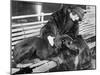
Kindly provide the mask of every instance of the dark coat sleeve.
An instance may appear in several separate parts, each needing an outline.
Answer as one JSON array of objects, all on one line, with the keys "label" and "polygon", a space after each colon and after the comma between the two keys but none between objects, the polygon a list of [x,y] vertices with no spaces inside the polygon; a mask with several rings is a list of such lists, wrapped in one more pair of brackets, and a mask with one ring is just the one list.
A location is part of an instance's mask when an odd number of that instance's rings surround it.
[{"label": "dark coat sleeve", "polygon": [[76,38],[79,33],[79,24],[78,23],[74,23],[73,25],[66,34],[67,34],[73,38],[74,40],[75,36]]},{"label": "dark coat sleeve", "polygon": [[75,23],[72,28],[71,30],[73,34],[73,35],[77,36],[79,33],[79,24],[77,23]]},{"label": "dark coat sleeve", "polygon": [[40,37],[48,37],[50,35],[51,36],[55,36],[54,31],[53,33],[54,29],[53,31],[53,26],[55,26],[55,22],[51,19],[47,22],[47,24],[42,27],[40,31]]}]

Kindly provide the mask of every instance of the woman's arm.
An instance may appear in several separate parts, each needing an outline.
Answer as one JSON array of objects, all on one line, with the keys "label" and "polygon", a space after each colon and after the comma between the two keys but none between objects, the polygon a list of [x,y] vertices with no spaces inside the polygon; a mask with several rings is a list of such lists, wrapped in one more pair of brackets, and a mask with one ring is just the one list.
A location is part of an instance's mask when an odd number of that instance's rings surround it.
[{"label": "woman's arm", "polygon": [[40,37],[43,38],[47,38],[48,40],[52,47],[54,45],[54,41],[55,35],[53,31],[54,31],[53,27],[54,23],[50,20],[46,25],[41,28],[40,33]]}]

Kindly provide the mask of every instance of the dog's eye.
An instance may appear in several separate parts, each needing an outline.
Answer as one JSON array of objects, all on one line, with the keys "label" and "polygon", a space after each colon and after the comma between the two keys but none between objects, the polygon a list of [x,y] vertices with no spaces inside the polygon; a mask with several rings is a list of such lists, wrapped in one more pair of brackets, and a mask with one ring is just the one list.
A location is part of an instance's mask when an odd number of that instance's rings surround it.
[{"label": "dog's eye", "polygon": [[72,44],[70,43],[72,42],[68,42],[68,45]]},{"label": "dog's eye", "polygon": [[62,41],[63,42],[65,42],[64,38]]}]

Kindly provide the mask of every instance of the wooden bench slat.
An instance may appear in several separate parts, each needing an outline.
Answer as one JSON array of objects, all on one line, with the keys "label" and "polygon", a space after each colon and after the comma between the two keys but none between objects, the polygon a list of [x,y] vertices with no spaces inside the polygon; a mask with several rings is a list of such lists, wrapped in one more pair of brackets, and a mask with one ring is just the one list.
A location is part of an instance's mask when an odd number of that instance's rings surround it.
[{"label": "wooden bench slat", "polygon": [[47,23],[49,21],[48,20],[41,22],[42,21],[38,22],[34,22],[26,23],[17,24],[13,24],[12,27],[18,27],[19,25],[19,27],[23,26],[27,26],[40,24]]},{"label": "wooden bench slat", "polygon": [[23,18],[34,17],[40,16],[44,15],[42,16],[51,15],[53,13],[46,13],[44,14],[35,14],[27,15],[17,16],[13,16],[12,19],[18,19],[21,18],[19,19]]},{"label": "wooden bench slat", "polygon": [[21,36],[12,38],[12,41],[22,39],[26,38],[32,35],[33,36],[39,35],[40,34],[39,30],[38,32],[32,34],[32,32],[30,35],[26,35],[26,34]]},{"label": "wooden bench slat", "polygon": [[96,28],[94,27],[92,27],[90,28],[79,29],[79,32],[88,32],[92,30],[94,33]]}]

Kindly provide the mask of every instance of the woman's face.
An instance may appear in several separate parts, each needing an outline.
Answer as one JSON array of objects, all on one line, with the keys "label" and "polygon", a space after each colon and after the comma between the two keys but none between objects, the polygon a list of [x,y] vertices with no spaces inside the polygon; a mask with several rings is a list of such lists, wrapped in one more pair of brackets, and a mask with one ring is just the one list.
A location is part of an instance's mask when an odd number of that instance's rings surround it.
[{"label": "woman's face", "polygon": [[79,20],[79,16],[75,13],[70,12],[70,18],[74,21],[78,20],[77,21]]}]

